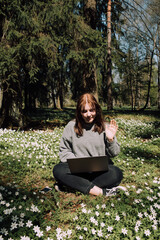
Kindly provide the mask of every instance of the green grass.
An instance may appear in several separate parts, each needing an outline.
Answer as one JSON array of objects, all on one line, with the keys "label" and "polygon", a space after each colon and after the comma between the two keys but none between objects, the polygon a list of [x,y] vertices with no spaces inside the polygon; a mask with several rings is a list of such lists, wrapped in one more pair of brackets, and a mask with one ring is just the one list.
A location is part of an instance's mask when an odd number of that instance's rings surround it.
[{"label": "green grass", "polygon": [[[47,129],[48,125],[42,130],[17,131],[0,129],[0,175],[1,179],[0,196],[0,239],[10,240],[13,239],[19,240],[42,239],[46,240],[65,239],[118,239],[151,239],[160,239],[159,225],[160,223],[160,174],[159,170],[160,160],[160,122],[158,117],[149,115],[112,113],[110,117],[115,117],[119,126],[117,137],[121,145],[121,151],[119,155],[113,159],[114,163],[123,170],[124,177],[122,183],[128,190],[124,192],[120,192],[118,195],[109,198],[103,197],[86,196],[78,192],[65,192],[59,193],[54,190],[54,179],[52,174],[52,170],[55,164],[58,163],[59,141],[63,131],[63,124],[73,118],[75,110],[57,111],[53,120],[54,124],[52,129]],[[51,192],[43,195],[40,190],[45,186],[49,186],[53,188]],[[52,112],[49,119],[47,113],[45,121],[51,121]],[[56,120],[61,123],[59,127],[55,127]],[[105,115],[108,118],[107,112]]]}]

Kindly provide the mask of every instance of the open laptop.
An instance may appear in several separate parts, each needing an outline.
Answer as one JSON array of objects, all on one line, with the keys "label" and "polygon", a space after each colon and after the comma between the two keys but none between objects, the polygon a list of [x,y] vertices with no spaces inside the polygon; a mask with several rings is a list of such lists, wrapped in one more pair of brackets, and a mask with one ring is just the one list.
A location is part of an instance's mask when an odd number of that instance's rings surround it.
[{"label": "open laptop", "polygon": [[73,158],[67,159],[67,160],[71,173],[79,173],[92,172],[103,171],[107,171],[108,169],[108,157],[106,156],[96,156],[94,157],[87,157]]}]

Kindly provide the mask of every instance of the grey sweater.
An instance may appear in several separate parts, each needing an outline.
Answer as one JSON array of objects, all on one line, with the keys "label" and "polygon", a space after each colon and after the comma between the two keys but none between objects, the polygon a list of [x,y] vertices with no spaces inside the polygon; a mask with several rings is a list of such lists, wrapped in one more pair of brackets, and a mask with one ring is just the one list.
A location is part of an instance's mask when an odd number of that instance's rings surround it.
[{"label": "grey sweater", "polygon": [[83,136],[77,136],[77,135],[74,130],[75,121],[73,120],[68,123],[65,128],[60,142],[60,150],[59,155],[61,162],[66,162],[68,158],[82,157],[97,156],[101,156],[108,155],[109,157],[113,157],[119,154],[120,150],[120,146],[117,142],[117,140],[115,136],[113,142],[108,142],[104,131],[100,135],[98,132],[94,132],[93,129],[93,125],[87,125],[86,123],[86,126],[83,131]]}]

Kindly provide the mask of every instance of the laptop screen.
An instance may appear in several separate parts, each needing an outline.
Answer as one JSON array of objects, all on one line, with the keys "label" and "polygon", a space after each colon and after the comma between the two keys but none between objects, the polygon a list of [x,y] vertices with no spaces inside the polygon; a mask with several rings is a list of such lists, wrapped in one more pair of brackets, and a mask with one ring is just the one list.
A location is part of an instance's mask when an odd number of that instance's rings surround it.
[{"label": "laptop screen", "polygon": [[67,160],[71,173],[79,173],[90,172],[107,171],[108,169],[108,157],[106,156],[97,156],[93,157],[87,157],[73,158],[67,159]]}]

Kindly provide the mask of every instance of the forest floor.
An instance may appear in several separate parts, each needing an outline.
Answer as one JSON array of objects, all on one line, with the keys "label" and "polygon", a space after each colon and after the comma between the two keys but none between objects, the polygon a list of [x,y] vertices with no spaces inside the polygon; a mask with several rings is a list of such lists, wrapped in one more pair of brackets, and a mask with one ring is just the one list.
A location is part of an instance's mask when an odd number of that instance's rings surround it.
[{"label": "forest floor", "polygon": [[[1,224],[0,231],[0,240],[22,240],[41,239],[45,240],[68,239],[110,239],[114,240],[129,239],[136,240],[145,239],[160,239],[160,233],[159,229],[160,221],[160,173],[159,169],[160,165],[160,116],[158,112],[149,110],[143,113],[139,112],[123,111],[118,110],[109,112],[104,109],[104,115],[107,120],[114,118],[117,122],[119,127],[117,135],[117,139],[121,146],[121,151],[119,155],[113,159],[115,165],[122,169],[124,177],[121,184],[126,187],[126,191],[119,192],[116,196],[110,197],[103,197],[87,196],[77,192],[73,192],[66,188],[64,192],[56,192],[54,188],[55,181],[52,172],[54,165],[59,162],[59,142],[65,125],[69,120],[74,119],[75,109],[53,110],[46,109],[45,111],[39,109],[29,116],[34,124],[29,126],[24,131],[9,129],[0,129],[0,220]],[[47,186],[53,189],[45,194],[40,191]]]}]

